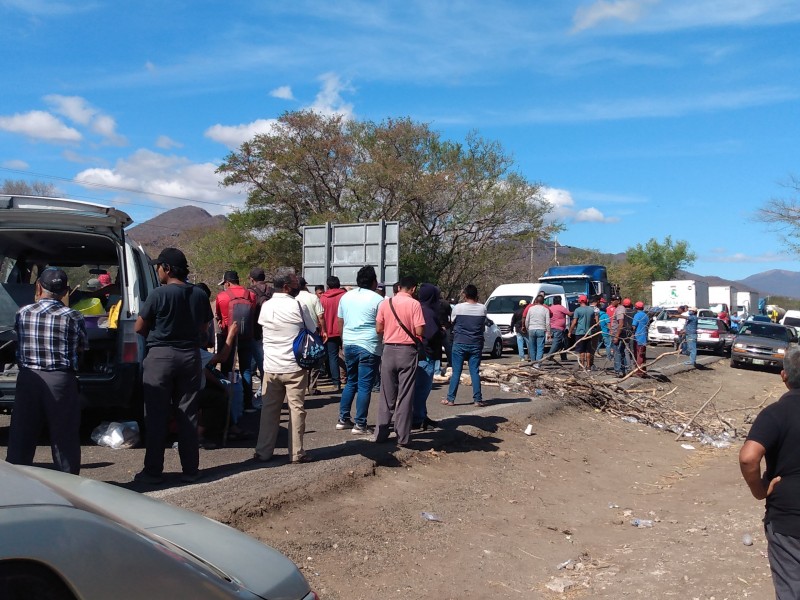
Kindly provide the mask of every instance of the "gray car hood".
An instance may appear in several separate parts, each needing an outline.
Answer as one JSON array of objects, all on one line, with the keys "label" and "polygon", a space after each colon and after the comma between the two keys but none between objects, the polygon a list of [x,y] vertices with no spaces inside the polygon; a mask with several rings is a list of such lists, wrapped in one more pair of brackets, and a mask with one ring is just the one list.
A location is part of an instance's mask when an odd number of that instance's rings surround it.
[{"label": "gray car hood", "polygon": [[[80,509],[109,518],[125,527],[141,530],[170,542],[218,570],[241,586],[268,600],[300,600],[310,592],[310,586],[292,561],[276,550],[232,528],[193,512],[185,510],[114,485],[37,467],[13,467],[5,463],[0,463],[0,498],[2,505],[19,504],[25,493],[34,494],[32,503],[68,503]],[[20,473],[13,474],[16,469],[32,476],[22,488],[8,497],[9,483],[20,484]]]}]

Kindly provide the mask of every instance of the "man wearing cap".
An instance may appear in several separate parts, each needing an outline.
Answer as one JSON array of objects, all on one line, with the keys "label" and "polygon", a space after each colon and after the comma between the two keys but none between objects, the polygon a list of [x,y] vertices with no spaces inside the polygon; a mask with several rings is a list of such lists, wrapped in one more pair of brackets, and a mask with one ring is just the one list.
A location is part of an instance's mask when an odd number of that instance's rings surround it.
[{"label": "man wearing cap", "polygon": [[649,322],[648,316],[644,310],[644,303],[638,300],[635,304],[636,312],[632,318],[633,338],[633,348],[636,366],[636,377],[646,377],[646,366],[645,368],[646,356],[647,333]]},{"label": "man wearing cap", "polygon": [[189,271],[185,255],[177,248],[166,248],[150,263],[156,266],[158,278],[162,285],[151,291],[142,306],[135,325],[135,332],[146,338],[147,353],[143,363],[143,393],[145,406],[146,448],[143,470],[137,474],[133,480],[148,484],[157,484],[163,482],[164,451],[170,417],[176,415],[178,427],[178,449],[183,472],[182,481],[193,482],[199,478],[198,399],[202,378],[202,363],[199,349],[205,343],[213,316],[207,296],[200,287],[186,283]]},{"label": "man wearing cap", "polygon": [[551,332],[550,321],[550,312],[548,308],[544,306],[544,294],[535,296],[533,304],[528,310],[524,318],[524,326],[528,333],[529,348],[529,352],[534,368],[539,368],[539,364],[542,359],[544,352],[545,343]]},{"label": "man wearing cap", "polygon": [[588,300],[586,295],[580,295],[578,299],[579,305],[574,312],[572,322],[570,328],[570,335],[575,337],[576,341],[575,346],[575,350],[578,354],[579,365],[585,369],[591,369],[592,365],[592,347],[591,339],[586,338],[593,333],[592,329],[597,322],[594,308],[588,305]]},{"label": "man wearing cap", "polygon": [[19,371],[16,382],[15,401],[11,421],[7,458],[11,464],[32,465],[38,439],[44,422],[48,424],[53,462],[58,470],[78,475],[80,468],[80,407],[76,372],[78,368],[78,352],[89,348],[83,315],[64,305],[61,300],[69,292],[67,274],[62,269],[48,268],[43,270],[35,284],[35,302],[20,309],[16,314],[15,325]]},{"label": "man wearing cap", "polygon": [[697,329],[698,325],[697,310],[696,306],[688,309],[688,313],[681,316],[686,322],[678,332],[679,336],[685,337],[686,350],[690,359],[682,363],[696,368],[697,346]]},{"label": "man wearing cap", "polygon": [[[252,372],[252,342],[256,327],[255,318],[256,296],[239,284],[239,276],[236,271],[230,270],[224,273],[222,281],[218,285],[224,286],[224,291],[217,294],[215,302],[215,314],[219,328],[218,347],[222,347],[227,336],[227,330],[231,321],[231,302],[236,299],[244,299],[250,304],[252,325],[249,331],[243,331],[241,327],[238,335],[235,354],[238,360],[243,390],[244,407],[238,406],[231,406],[231,417],[234,424],[238,423],[242,413],[242,408],[248,412],[253,411]],[[234,353],[231,353],[226,362],[221,365],[222,372],[226,374],[233,371],[234,363]]]},{"label": "man wearing cap", "polygon": [[624,298],[621,303],[615,308],[610,325],[610,334],[612,338],[612,345],[614,348],[614,369],[616,377],[624,377],[627,371],[627,354],[628,348],[627,344],[629,340],[631,329],[631,317],[629,312],[632,304],[630,298]]},{"label": "man wearing cap", "polygon": [[[526,336],[523,332],[523,314],[528,303],[526,299],[519,299],[518,306],[514,311],[510,323],[510,331],[516,334],[518,353],[520,361],[525,361],[525,348],[527,341]],[[530,359],[530,352],[529,350],[529,361]]]},{"label": "man wearing cap", "polygon": [[567,317],[573,316],[573,312],[566,307],[562,305],[562,296],[556,295],[553,299],[553,304],[549,308],[551,316],[550,323],[552,334],[551,348],[546,358],[551,357],[561,350],[561,360],[564,361],[568,358],[564,351],[567,347]]}]

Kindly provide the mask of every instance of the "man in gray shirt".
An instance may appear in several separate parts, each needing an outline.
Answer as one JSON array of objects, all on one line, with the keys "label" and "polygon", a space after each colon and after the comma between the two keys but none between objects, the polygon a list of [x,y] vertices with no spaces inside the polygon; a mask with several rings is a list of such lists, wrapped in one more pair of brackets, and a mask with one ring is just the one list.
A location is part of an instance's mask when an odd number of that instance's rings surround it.
[{"label": "man in gray shirt", "polygon": [[547,336],[550,335],[550,312],[544,305],[544,296],[537,296],[527,313],[524,320],[524,326],[528,333],[529,345],[529,351],[534,368],[539,368],[539,364],[543,357],[545,344]]}]

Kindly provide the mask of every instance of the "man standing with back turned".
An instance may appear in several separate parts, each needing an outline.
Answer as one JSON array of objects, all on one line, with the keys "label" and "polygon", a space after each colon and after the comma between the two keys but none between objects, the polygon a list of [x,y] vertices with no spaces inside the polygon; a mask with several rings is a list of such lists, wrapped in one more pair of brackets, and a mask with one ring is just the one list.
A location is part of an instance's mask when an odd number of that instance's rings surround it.
[{"label": "man standing with back turned", "polygon": [[58,470],[78,475],[80,470],[80,407],[76,373],[78,365],[78,351],[89,349],[84,320],[80,313],[64,305],[61,300],[68,292],[67,274],[61,269],[48,268],[43,270],[35,285],[35,303],[21,308],[16,315],[17,357],[19,368],[16,385],[14,409],[12,415],[7,457],[9,463],[24,465],[32,465],[38,439],[44,422],[48,423],[53,461]]},{"label": "man standing with back turned", "polygon": [[469,284],[463,290],[465,302],[456,305],[452,312],[453,332],[452,361],[452,374],[448,390],[447,398],[440,402],[447,406],[454,406],[464,360],[467,360],[469,369],[473,394],[473,404],[480,406],[485,406],[482,395],[479,371],[482,356],[486,318],[486,309],[484,305],[478,302],[478,291],[475,285]]},{"label": "man standing with back turned", "polygon": [[[758,500],[766,499],[766,510],[764,519],[765,533],[768,544],[768,555],[777,600],[800,599],[800,348],[790,346],[785,355],[781,377],[788,390],[779,400],[763,409],[754,422],[739,455],[741,472],[753,496]],[[766,459],[765,472],[761,472],[761,459]]]}]

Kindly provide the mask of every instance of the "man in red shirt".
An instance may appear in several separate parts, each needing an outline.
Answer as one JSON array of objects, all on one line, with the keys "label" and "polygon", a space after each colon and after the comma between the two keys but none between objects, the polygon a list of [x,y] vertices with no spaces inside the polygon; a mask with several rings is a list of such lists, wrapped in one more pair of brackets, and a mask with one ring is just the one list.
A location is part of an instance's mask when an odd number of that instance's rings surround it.
[{"label": "man in red shirt", "polygon": [[234,362],[234,357],[237,356],[242,379],[244,406],[231,406],[231,417],[234,424],[238,422],[243,408],[248,411],[253,411],[252,372],[251,362],[252,356],[252,342],[256,325],[256,317],[255,312],[256,298],[254,293],[240,285],[238,273],[232,270],[225,271],[222,281],[218,283],[225,289],[216,296],[215,305],[215,314],[219,330],[218,343],[218,348],[223,347],[227,334],[227,330],[232,318],[231,311],[231,302],[237,299],[245,299],[250,305],[249,327],[243,327],[242,323],[239,324],[239,333],[237,337],[235,356],[233,352],[221,366],[223,373],[227,374],[233,370]]},{"label": "man in red shirt", "polygon": [[405,447],[409,442],[413,411],[413,402],[418,360],[417,340],[421,340],[425,323],[421,304],[411,296],[416,291],[417,279],[411,276],[400,278],[398,293],[392,298],[385,300],[379,305],[376,320],[376,332],[383,335],[384,347],[381,362],[381,386],[378,418],[374,438],[376,442],[386,442],[389,435],[389,424],[394,420],[398,446]]},{"label": "man in red shirt", "polygon": [[551,349],[545,358],[552,357],[556,352],[561,351],[561,360],[564,361],[567,357],[564,351],[567,347],[567,340],[566,331],[567,317],[571,317],[574,314],[564,306],[560,295],[553,298],[553,304],[549,308],[551,316],[550,321],[551,335],[552,333]]},{"label": "man in red shirt", "polygon": [[343,373],[345,372],[344,359],[341,355],[342,349],[342,332],[339,324],[338,311],[340,301],[346,290],[340,287],[339,277],[331,276],[327,278],[327,289],[320,297],[320,301],[324,310],[323,319],[328,337],[325,343],[327,353],[329,373],[337,394],[341,392]]}]

